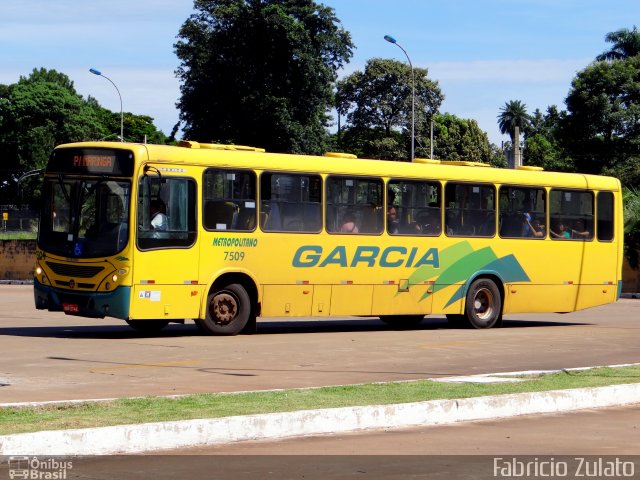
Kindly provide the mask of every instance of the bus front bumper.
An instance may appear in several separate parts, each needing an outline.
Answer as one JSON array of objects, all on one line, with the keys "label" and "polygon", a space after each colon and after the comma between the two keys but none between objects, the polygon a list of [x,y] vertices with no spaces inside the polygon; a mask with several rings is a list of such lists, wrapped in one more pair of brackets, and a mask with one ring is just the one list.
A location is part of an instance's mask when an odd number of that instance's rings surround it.
[{"label": "bus front bumper", "polygon": [[117,288],[111,292],[72,292],[44,285],[34,278],[34,297],[36,310],[62,311],[70,315],[95,318],[103,318],[107,316],[122,319],[129,319],[129,304],[131,292],[131,287],[123,286]]}]

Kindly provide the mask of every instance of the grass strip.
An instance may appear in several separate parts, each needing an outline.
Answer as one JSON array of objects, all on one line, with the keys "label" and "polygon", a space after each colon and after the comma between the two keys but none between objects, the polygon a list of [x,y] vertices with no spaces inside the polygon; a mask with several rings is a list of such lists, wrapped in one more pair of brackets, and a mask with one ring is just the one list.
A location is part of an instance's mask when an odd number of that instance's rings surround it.
[{"label": "grass strip", "polygon": [[0,435],[39,431],[96,427],[153,422],[208,418],[314,409],[416,402],[440,399],[469,398],[481,396],[605,386],[640,382],[640,366],[612,368],[606,367],[577,371],[567,371],[537,376],[528,376],[520,382],[491,384],[477,383],[446,383],[430,380],[352,385],[306,389],[296,389],[242,393],[208,394],[198,394],[175,398],[153,397],[117,399],[113,401],[67,404],[29,408],[0,408]]},{"label": "grass strip", "polygon": [[37,237],[37,233],[28,231],[4,231],[0,233],[0,240],[35,240]]}]

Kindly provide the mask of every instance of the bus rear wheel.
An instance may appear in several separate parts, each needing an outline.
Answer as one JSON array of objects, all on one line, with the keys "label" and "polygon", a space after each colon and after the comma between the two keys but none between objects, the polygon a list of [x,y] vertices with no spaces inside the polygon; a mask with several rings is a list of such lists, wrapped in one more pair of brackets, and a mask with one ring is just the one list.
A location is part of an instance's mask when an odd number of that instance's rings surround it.
[{"label": "bus rear wheel", "polygon": [[424,319],[424,315],[389,315],[385,316],[381,316],[380,320],[386,324],[392,327],[402,329],[408,329],[417,327]]},{"label": "bus rear wheel", "polygon": [[487,278],[481,278],[474,281],[471,285],[466,295],[465,316],[470,327],[478,329],[489,328],[500,325],[502,318],[502,299],[500,291],[495,282]]},{"label": "bus rear wheel", "polygon": [[251,310],[251,305],[249,295],[243,286],[239,284],[229,284],[218,290],[212,292],[208,295],[207,304],[206,315],[204,319],[197,322],[199,327],[207,333],[215,335],[236,335],[242,331],[249,321]]},{"label": "bus rear wheel", "polygon": [[126,320],[129,326],[130,326],[137,331],[150,334],[152,333],[156,333],[160,331],[167,326],[169,322],[164,320]]}]

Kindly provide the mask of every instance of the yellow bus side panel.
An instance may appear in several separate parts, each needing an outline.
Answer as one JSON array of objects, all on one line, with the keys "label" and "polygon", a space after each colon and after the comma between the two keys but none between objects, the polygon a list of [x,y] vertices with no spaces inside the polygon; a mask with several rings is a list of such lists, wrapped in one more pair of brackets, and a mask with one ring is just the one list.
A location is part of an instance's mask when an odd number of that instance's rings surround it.
[{"label": "yellow bus side panel", "polygon": [[331,285],[314,285],[313,300],[313,305],[312,316],[330,316],[331,298]]},{"label": "yellow bus side panel", "polygon": [[263,302],[261,312],[261,316],[307,316],[311,315],[311,311],[314,287],[313,285],[265,285],[263,288]]},{"label": "yellow bus side panel", "polygon": [[578,286],[573,284],[561,285],[510,284],[512,285],[505,285],[505,291],[504,314],[516,313],[557,312],[569,312],[574,310],[575,302]]},{"label": "yellow bus side panel", "polygon": [[373,285],[333,285],[332,290],[331,315],[371,315],[372,311],[372,307]]},{"label": "yellow bus side panel", "polygon": [[431,313],[431,296],[421,298],[427,293],[428,285],[418,285],[412,286],[408,291],[399,291],[399,285],[375,285],[373,292],[372,312],[381,315],[392,315],[413,314],[420,313],[427,314]]},{"label": "yellow bus side panel", "polygon": [[433,295],[432,304],[432,312],[439,314],[459,314],[463,313],[464,305],[464,299],[458,300],[449,304],[451,296],[461,287],[461,284],[457,284],[444,286],[436,284],[432,286],[437,290]]},{"label": "yellow bus side panel", "polygon": [[203,289],[197,285],[133,285],[133,292],[131,303],[130,317],[134,319],[181,319],[198,318],[200,307],[200,299]]},{"label": "yellow bus side panel", "polygon": [[575,308],[575,310],[579,310],[606,304],[611,303],[616,301],[617,285],[606,285],[581,285],[579,288],[579,292]]},{"label": "yellow bus side panel", "polygon": [[575,309],[578,310],[613,302],[616,300],[618,282],[620,275],[617,262],[614,260],[618,246],[612,242],[593,242],[585,242],[585,249],[582,261],[582,269],[580,283]]}]

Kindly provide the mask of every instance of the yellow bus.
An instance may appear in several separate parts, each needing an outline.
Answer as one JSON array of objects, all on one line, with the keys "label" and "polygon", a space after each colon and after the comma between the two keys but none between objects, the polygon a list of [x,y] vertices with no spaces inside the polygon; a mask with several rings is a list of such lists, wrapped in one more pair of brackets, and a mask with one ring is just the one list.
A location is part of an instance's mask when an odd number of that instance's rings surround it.
[{"label": "yellow bus", "polygon": [[191,319],[209,334],[230,335],[255,329],[256,318],[285,317],[374,316],[398,328],[415,326],[430,314],[446,315],[451,325],[487,328],[500,325],[503,314],[525,312],[568,312],[617,301],[621,286],[623,224],[620,182],[616,178],[540,171],[532,167],[509,171],[480,164],[416,159],[413,163],[359,159],[345,154],[310,156],[267,153],[256,148],[181,141],[177,146],[100,142],[61,145],[53,151],[45,171],[34,285],[35,308],[88,317],[115,317],[144,332],[158,331],[169,323]]}]

